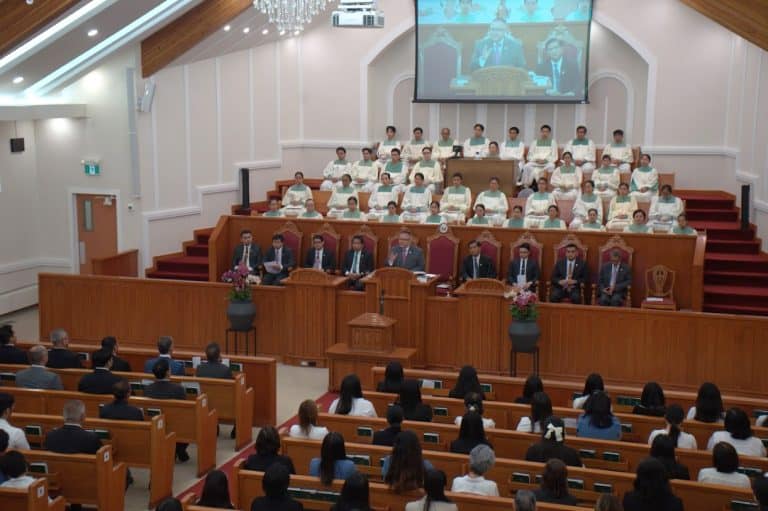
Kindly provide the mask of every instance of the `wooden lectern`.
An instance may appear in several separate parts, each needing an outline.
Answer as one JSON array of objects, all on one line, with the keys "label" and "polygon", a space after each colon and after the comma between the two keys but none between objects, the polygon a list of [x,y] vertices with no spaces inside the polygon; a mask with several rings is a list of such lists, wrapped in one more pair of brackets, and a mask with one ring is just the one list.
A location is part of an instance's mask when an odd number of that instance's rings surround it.
[{"label": "wooden lectern", "polygon": [[393,349],[393,333],[396,320],[376,313],[365,313],[348,322],[351,337],[349,347],[350,351],[382,353],[390,353]]}]

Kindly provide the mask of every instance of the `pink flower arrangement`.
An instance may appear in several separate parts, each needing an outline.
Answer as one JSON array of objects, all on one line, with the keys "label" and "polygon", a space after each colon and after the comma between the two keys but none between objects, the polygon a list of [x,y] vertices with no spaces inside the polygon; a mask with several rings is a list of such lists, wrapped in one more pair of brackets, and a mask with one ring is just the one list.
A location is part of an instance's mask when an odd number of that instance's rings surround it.
[{"label": "pink flower arrangement", "polygon": [[222,275],[221,280],[232,284],[232,288],[229,293],[230,300],[235,301],[251,301],[251,286],[258,283],[259,278],[251,274],[247,266],[243,264],[239,264],[234,270],[228,270]]},{"label": "pink flower arrangement", "polygon": [[523,291],[514,297],[509,306],[509,310],[514,320],[530,321],[536,319],[538,315],[537,307],[538,299],[537,295],[529,291]]}]

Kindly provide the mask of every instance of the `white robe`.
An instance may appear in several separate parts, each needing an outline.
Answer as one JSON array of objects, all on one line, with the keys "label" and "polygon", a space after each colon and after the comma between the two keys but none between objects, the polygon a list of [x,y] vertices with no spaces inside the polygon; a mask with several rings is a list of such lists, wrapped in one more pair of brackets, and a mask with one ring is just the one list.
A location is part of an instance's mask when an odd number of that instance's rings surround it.
[{"label": "white robe", "polygon": [[603,216],[602,198],[601,198],[596,194],[592,194],[591,200],[585,200],[584,194],[579,194],[579,196],[575,202],[572,211],[573,218],[570,223],[569,228],[573,230],[578,230],[587,219],[589,209],[596,209],[598,213],[598,222],[602,222]]},{"label": "white robe", "polygon": [[604,166],[593,172],[590,179],[595,183],[595,193],[602,198],[606,198],[610,199],[616,196],[618,188],[620,184],[620,174],[618,168],[612,166],[607,168],[611,171],[606,173]]},{"label": "white robe", "polygon": [[522,166],[524,159],[524,155],[525,147],[524,143],[520,140],[514,140],[518,145],[508,145],[511,141],[507,140],[504,144],[501,144],[500,151],[500,158],[504,160],[517,160],[520,162],[520,166]]},{"label": "white robe", "polygon": [[474,137],[469,137],[471,138],[466,139],[463,145],[464,158],[485,158],[488,154],[489,148],[488,148],[490,141],[487,137],[482,137],[483,142],[479,144],[474,144],[471,142],[475,141]]},{"label": "white robe", "polygon": [[621,173],[629,173],[631,170],[631,165],[634,159],[632,148],[629,144],[625,144],[618,146],[613,144],[609,144],[604,147],[602,155],[609,155],[613,160],[617,160],[621,162],[618,167]]},{"label": "white robe", "polygon": [[[298,189],[297,185],[293,185],[287,189],[283,199],[283,206],[282,210],[286,216],[293,217],[298,216],[305,211],[304,205],[307,200],[312,198],[312,191],[309,186],[303,185],[303,189]],[[298,204],[293,204],[294,202],[298,202]]]},{"label": "white robe", "polygon": [[[524,166],[521,180],[523,186],[529,187],[548,171],[553,171],[558,157],[558,146],[555,140],[551,138],[551,145],[547,146],[545,145],[539,146],[538,140],[534,140],[530,146],[527,157],[528,161]],[[536,163],[536,160],[546,160],[546,163],[542,164]]]},{"label": "white robe", "polygon": [[653,227],[654,231],[660,231],[667,232],[677,225],[677,218],[683,211],[683,203],[680,198],[672,196],[670,201],[664,201],[661,196],[654,196],[651,201],[648,217],[650,223]]},{"label": "white robe", "polygon": [[[637,202],[635,198],[629,195],[628,200],[620,200],[618,195],[611,200],[606,226],[607,230],[622,230],[632,222],[632,217],[635,210],[637,210]],[[618,218],[619,215],[627,215],[623,218]]]},{"label": "white robe", "polygon": [[425,160],[418,162],[411,171],[409,179],[411,183],[415,183],[415,173],[422,173],[424,177],[424,185],[429,188],[432,193],[436,193],[438,185],[442,185],[443,181],[443,173],[440,165],[435,159],[430,159],[431,165]]},{"label": "white robe", "polygon": [[328,211],[327,216],[330,218],[339,218],[347,208],[347,202],[350,197],[355,197],[359,202],[358,192],[354,187],[350,186],[349,188],[339,187],[334,189],[327,204]]},{"label": "white robe", "polygon": [[604,225],[598,223],[595,227],[587,223],[581,223],[578,230],[583,231],[593,231],[605,232],[606,230],[605,226]]},{"label": "white robe", "polygon": [[434,159],[446,159],[454,156],[453,146],[460,144],[454,139],[449,140],[450,145],[440,145],[445,143],[440,139],[432,145],[433,152],[432,157]]},{"label": "white robe", "polygon": [[398,199],[398,192],[396,187],[392,185],[381,185],[369,196],[368,207],[368,212],[367,217],[372,220],[377,220],[382,216],[386,215],[388,211],[388,204],[391,200],[397,203]]},{"label": "white robe", "polygon": [[469,188],[464,186],[456,187],[451,186],[445,189],[440,202],[441,208],[441,214],[450,222],[456,222],[463,223],[466,219],[466,215],[471,206],[471,192]]},{"label": "white robe", "polygon": [[376,155],[379,160],[383,162],[388,161],[391,157],[391,153],[392,149],[396,148],[401,149],[401,143],[395,140],[390,141],[388,140],[383,140],[378,143],[377,153]]},{"label": "white robe", "polygon": [[431,144],[426,140],[422,139],[421,141],[412,140],[405,144],[403,150],[403,160],[407,161],[409,166],[415,164],[410,163],[410,160],[413,159],[420,161],[423,157],[422,151],[424,147],[429,147]]},{"label": "white robe", "polygon": [[481,203],[485,208],[486,214],[491,220],[494,225],[501,225],[507,217],[507,213],[509,206],[507,198],[502,191],[491,192],[491,190],[487,190],[480,193],[475,200],[474,207]]},{"label": "white robe", "polygon": [[[630,194],[639,202],[651,202],[652,198],[658,194],[658,173],[656,169],[652,167],[648,167],[649,171],[642,167],[639,167],[632,172],[630,187]],[[647,192],[641,192],[640,188],[648,188]]]},{"label": "white robe", "polygon": [[379,170],[378,162],[373,161],[365,162],[365,160],[359,160],[353,164],[351,170],[352,186],[361,191],[372,192],[377,185]]},{"label": "white robe", "polygon": [[392,161],[387,162],[382,169],[382,173],[385,172],[389,173],[393,185],[394,185],[398,192],[404,192],[408,176],[408,167],[406,163],[400,160],[399,171],[394,166]]},{"label": "white robe", "polygon": [[328,163],[323,171],[323,175],[324,181],[321,183],[320,190],[329,191],[336,187],[341,187],[341,178],[343,174],[348,174],[350,171],[350,163],[345,160],[333,160]]},{"label": "white robe", "polygon": [[432,193],[428,187],[422,186],[421,190],[415,190],[416,186],[412,186],[407,189],[404,195],[402,203],[402,208],[401,221],[406,222],[416,222],[423,223],[424,219],[429,215],[429,206],[432,200]]},{"label": "white robe", "polygon": [[527,228],[538,228],[548,217],[547,209],[552,205],[556,205],[555,199],[552,193],[544,192],[538,192],[531,195],[527,198],[524,210],[525,214],[524,226]]},{"label": "white robe", "polygon": [[594,143],[591,139],[587,139],[587,145],[578,144],[574,144],[575,140],[574,138],[565,146],[565,151],[571,152],[574,162],[581,160],[583,161],[582,166],[576,166],[584,172],[591,172],[595,170],[596,152],[596,148]]},{"label": "white robe", "polygon": [[580,188],[582,181],[582,170],[578,167],[571,167],[571,171],[563,171],[563,167],[558,167],[553,173],[551,179],[551,184],[554,188],[555,200],[574,200],[578,197]]}]

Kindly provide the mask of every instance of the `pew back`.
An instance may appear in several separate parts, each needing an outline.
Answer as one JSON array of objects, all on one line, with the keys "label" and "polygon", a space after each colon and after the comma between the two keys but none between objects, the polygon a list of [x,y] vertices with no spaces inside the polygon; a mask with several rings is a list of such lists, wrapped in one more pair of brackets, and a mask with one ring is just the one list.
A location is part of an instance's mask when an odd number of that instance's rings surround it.
[{"label": "pew back", "polygon": [[0,508],[4,511],[64,511],[65,507],[65,502],[62,497],[58,497],[50,501],[49,500],[47,481],[44,477],[36,481],[26,489],[10,488],[0,488]]}]

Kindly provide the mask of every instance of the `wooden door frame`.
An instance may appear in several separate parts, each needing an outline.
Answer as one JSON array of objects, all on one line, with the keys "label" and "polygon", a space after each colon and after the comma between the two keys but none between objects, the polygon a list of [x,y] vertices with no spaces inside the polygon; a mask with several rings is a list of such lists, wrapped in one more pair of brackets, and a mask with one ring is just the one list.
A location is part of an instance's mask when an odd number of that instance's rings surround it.
[{"label": "wooden door frame", "polygon": [[116,206],[117,251],[120,252],[124,248],[123,235],[123,226],[121,194],[119,189],[107,188],[73,187],[68,187],[67,192],[69,215],[70,253],[70,273],[79,274],[80,263],[79,258],[79,246],[77,222],[77,206],[76,195],[80,194],[101,195],[110,195],[115,197]]}]

